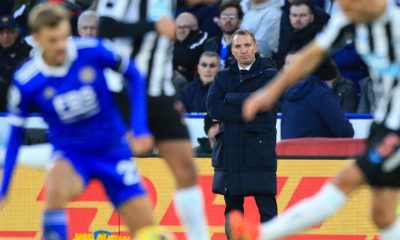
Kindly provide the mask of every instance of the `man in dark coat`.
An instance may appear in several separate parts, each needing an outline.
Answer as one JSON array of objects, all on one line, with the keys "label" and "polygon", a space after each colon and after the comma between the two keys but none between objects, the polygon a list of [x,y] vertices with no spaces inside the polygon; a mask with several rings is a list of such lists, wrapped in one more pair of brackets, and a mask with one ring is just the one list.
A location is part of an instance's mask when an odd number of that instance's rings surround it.
[{"label": "man in dark coat", "polygon": [[19,65],[27,58],[28,59],[31,48],[24,40],[21,36],[15,21],[12,17],[7,15],[8,16],[1,16],[0,19],[0,112],[5,111],[6,107],[6,102],[8,89],[14,72]]},{"label": "man in dark coat", "polygon": [[239,30],[233,34],[232,52],[238,62],[219,72],[210,88],[207,98],[207,109],[210,116],[220,121],[220,127],[212,153],[212,166],[214,167],[213,192],[224,195],[226,205],[225,215],[234,210],[244,211],[243,204],[245,196],[254,196],[259,210],[261,222],[267,221],[277,214],[277,206],[275,198],[277,185],[276,178],[277,163],[275,154],[276,134],[276,111],[261,112],[252,122],[245,122],[242,118],[242,103],[248,96],[266,83],[276,74],[276,70],[267,59],[256,57],[257,46],[253,34],[246,30]]}]

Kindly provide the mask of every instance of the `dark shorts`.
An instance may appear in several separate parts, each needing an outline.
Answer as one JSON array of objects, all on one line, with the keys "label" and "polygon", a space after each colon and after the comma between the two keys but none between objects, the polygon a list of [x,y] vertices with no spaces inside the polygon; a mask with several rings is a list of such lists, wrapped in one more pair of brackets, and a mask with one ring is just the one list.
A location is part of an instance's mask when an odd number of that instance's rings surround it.
[{"label": "dark shorts", "polygon": [[148,105],[148,118],[149,126],[155,138],[156,142],[167,140],[180,140],[185,139],[189,140],[189,135],[187,127],[185,123],[185,118],[183,114],[179,109],[179,104],[175,98],[176,97],[169,97],[164,96],[160,97],[147,97]]},{"label": "dark shorts", "polygon": [[367,145],[364,154],[358,157],[356,161],[357,164],[365,175],[370,186],[377,187],[389,187],[400,188],[400,131],[396,131],[389,129],[383,125],[379,124],[373,124],[371,127],[370,134],[367,141]]}]

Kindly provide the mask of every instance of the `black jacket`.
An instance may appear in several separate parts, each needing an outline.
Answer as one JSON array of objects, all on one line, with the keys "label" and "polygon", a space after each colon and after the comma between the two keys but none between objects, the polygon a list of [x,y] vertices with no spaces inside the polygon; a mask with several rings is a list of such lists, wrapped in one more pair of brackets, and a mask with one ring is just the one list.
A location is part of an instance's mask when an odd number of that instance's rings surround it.
[{"label": "black jacket", "polygon": [[202,32],[198,30],[194,31],[191,31],[187,38],[181,42],[175,41],[174,45],[173,56],[173,65],[174,69],[180,72],[188,81],[188,82],[192,81],[197,69],[196,68],[201,54],[202,54],[205,41],[207,40],[208,35],[206,32]]},{"label": "black jacket", "polygon": [[250,94],[266,84],[277,72],[275,68],[272,68],[271,62],[263,58],[257,58],[251,68],[247,73],[241,74],[236,63],[232,65],[228,68],[219,72],[211,86],[207,98],[207,109],[210,116],[221,121],[219,132],[216,136],[216,142],[212,154],[212,165],[215,171],[213,181],[213,192],[226,195],[241,195],[272,194],[276,194],[276,169],[277,165],[275,152],[276,138],[276,115],[275,111],[259,113],[253,121],[249,122],[244,122],[242,118],[242,106],[243,102]]},{"label": "black jacket", "polygon": [[355,113],[357,110],[357,96],[354,84],[351,80],[340,75],[333,81],[332,88],[332,89],[336,96],[337,96],[341,106],[345,113]]},{"label": "black jacket", "polygon": [[193,81],[187,84],[182,90],[179,96],[179,98],[183,104],[185,108],[186,112],[207,112],[206,105],[206,99],[210,84],[204,85],[203,84],[203,83],[198,76],[196,77],[195,77]]},{"label": "black jacket", "polygon": [[[221,43],[222,37],[215,37],[208,39],[204,45],[204,51],[211,51],[216,52],[219,56],[222,45]],[[224,68],[226,68],[233,64],[236,61],[231,51],[231,44],[229,44],[227,54],[225,59],[221,59],[223,62],[224,60]]]},{"label": "black jacket", "polygon": [[12,46],[8,48],[4,48],[0,46],[0,112],[5,110],[7,91],[12,79],[12,75],[13,75],[17,67],[23,63],[29,56],[31,48],[20,36]]},{"label": "black jacket", "polygon": [[[290,12],[290,6],[286,1],[285,6],[281,7],[282,13],[280,25],[280,31],[278,52],[275,56],[276,61],[279,69],[284,65],[285,58],[288,52],[299,50],[303,46],[312,40],[318,32],[322,30],[322,29],[328,21],[330,17],[325,11],[314,5],[314,20],[312,24],[311,23],[311,28],[307,28],[302,30],[295,34],[291,25],[289,16]],[[294,37],[296,39],[292,39],[293,35],[300,35]]]}]

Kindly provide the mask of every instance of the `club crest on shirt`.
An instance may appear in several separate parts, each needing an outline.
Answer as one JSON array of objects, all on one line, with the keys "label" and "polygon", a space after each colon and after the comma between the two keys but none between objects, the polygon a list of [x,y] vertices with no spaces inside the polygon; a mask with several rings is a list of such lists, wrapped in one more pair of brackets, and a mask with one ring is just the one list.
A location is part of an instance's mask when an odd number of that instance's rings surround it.
[{"label": "club crest on shirt", "polygon": [[43,92],[43,96],[45,99],[49,99],[53,97],[54,96],[56,92],[54,88],[49,86],[50,87],[46,87]]},{"label": "club crest on shirt", "polygon": [[81,67],[79,74],[79,80],[83,83],[92,83],[95,79],[96,75],[95,71],[92,67],[86,66],[82,68]]}]

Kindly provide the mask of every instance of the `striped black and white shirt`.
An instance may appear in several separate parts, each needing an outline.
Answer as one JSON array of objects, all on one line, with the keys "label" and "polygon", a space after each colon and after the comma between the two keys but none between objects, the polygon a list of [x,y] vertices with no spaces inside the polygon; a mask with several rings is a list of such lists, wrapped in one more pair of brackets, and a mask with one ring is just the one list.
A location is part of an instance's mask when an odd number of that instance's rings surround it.
[{"label": "striped black and white shirt", "polygon": [[148,95],[153,97],[164,96],[172,96],[176,93],[172,83],[173,68],[172,63],[172,44],[166,37],[158,35],[154,27],[154,23],[162,17],[167,16],[173,17],[175,6],[175,0],[100,0],[97,11],[100,17],[99,36],[113,38],[117,48],[124,53],[131,53],[136,63],[138,68],[147,79]]},{"label": "striped black and white shirt", "polygon": [[353,38],[357,51],[368,66],[373,84],[373,89],[376,95],[381,97],[377,101],[377,107],[374,114],[374,122],[383,124],[390,129],[395,130],[400,130],[400,86],[399,82],[400,76],[400,8],[390,1],[388,1],[385,12],[374,21],[366,24],[358,23],[353,23],[340,11],[333,15],[325,29],[317,36],[316,41],[320,47],[328,51],[345,40],[349,36]]}]

